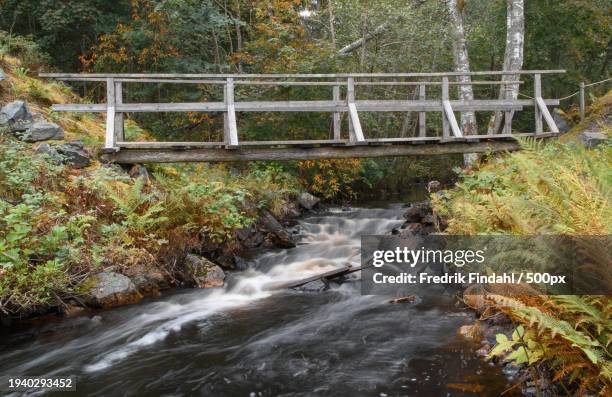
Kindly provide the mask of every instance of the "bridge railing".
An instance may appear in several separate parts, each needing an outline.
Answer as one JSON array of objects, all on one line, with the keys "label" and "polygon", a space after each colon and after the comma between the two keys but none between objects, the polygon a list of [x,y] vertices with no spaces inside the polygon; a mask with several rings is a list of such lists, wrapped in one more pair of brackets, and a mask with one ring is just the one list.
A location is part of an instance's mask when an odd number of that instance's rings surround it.
[{"label": "bridge railing", "polygon": [[[244,146],[305,145],[365,145],[463,141],[504,138],[520,135],[544,135],[544,122],[553,135],[559,131],[547,107],[559,105],[559,100],[542,98],[542,74],[565,73],[565,70],[528,70],[510,72],[494,71],[463,73],[459,72],[437,73],[362,73],[340,74],[123,74],[91,74],[43,73],[39,76],[67,81],[102,82],[106,84],[106,103],[92,104],[57,104],[52,107],[55,111],[78,112],[106,112],[106,127],[105,150],[116,151],[124,148],[143,149],[153,149],[183,147],[222,147],[233,149]],[[124,114],[134,112],[222,112],[224,116],[224,142],[127,142],[124,133]],[[333,139],[293,141],[239,141],[236,113],[242,112],[332,112]],[[123,83],[221,85],[223,89],[223,102],[149,103],[128,103],[124,102]],[[418,137],[366,139],[359,116],[361,111],[374,112],[418,112]],[[234,92],[237,85],[250,86],[332,86],[332,96],[331,100],[289,101],[236,101]],[[459,85],[500,85],[508,89],[525,83],[516,78],[520,75],[533,75],[534,99],[477,99],[468,101],[451,99],[450,86]],[[455,117],[455,111],[485,111],[502,112],[505,121],[502,130],[488,135],[476,135],[464,136]],[[408,100],[356,100],[356,89],[360,86],[418,86],[418,99]],[[512,115],[526,107],[535,107],[535,132],[526,134],[512,134]],[[428,136],[426,126],[426,112],[440,112],[442,116],[442,136]],[[501,77],[501,80],[476,80],[468,83],[450,80],[464,76],[476,77],[482,76]],[[348,139],[343,139],[341,132],[341,113],[348,113]],[[440,99],[427,99],[426,92],[429,86],[440,87]],[[405,81],[425,78],[429,81]],[[341,86],[347,94],[341,97]]]}]

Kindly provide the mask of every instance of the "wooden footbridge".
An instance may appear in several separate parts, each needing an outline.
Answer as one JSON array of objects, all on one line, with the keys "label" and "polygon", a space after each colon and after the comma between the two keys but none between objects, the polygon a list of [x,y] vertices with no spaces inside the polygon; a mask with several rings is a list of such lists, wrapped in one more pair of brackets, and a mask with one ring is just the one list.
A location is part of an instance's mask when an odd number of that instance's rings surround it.
[{"label": "wooden footbridge", "polygon": [[[110,162],[129,163],[308,159],[424,155],[489,152],[518,149],[517,136],[555,137],[559,132],[547,106],[559,106],[559,100],[542,98],[542,75],[566,72],[562,70],[531,70],[518,72],[418,73],[287,74],[264,75],[260,74],[80,74],[46,73],[40,76],[68,81],[92,81],[106,83],[106,103],[94,104],[53,104],[53,110],[69,112],[106,112],[106,136],[103,156]],[[138,112],[222,112],[224,116],[224,142],[140,142],[126,141],[124,133],[124,114]],[[333,121],[333,138],[322,140],[249,141],[239,139],[237,116],[245,112],[329,112]],[[128,103],[124,102],[123,87],[124,83],[222,85],[224,97],[223,102],[174,103]],[[324,100],[298,101],[237,101],[233,89],[238,86],[326,86],[331,88],[331,98]],[[418,112],[418,136],[405,137],[369,138],[360,121],[360,112]],[[525,82],[516,79],[519,75],[533,77],[533,99],[477,99],[468,101],[451,99],[451,85],[483,85],[500,86],[510,89]],[[484,135],[463,135],[454,112],[464,111],[502,112],[505,122],[500,132]],[[357,100],[357,89],[364,86],[412,86],[418,89],[418,98],[410,100]],[[513,113],[530,107],[535,108],[535,131],[518,133],[512,130]],[[426,118],[428,111],[442,114],[442,133],[438,136],[427,130]],[[342,113],[348,113],[348,134],[343,134],[341,127]],[[469,75],[472,80],[469,84],[455,80]],[[427,87],[435,88],[434,96],[426,97]],[[278,126],[281,133],[284,126]],[[485,77],[491,80],[478,80]]]}]

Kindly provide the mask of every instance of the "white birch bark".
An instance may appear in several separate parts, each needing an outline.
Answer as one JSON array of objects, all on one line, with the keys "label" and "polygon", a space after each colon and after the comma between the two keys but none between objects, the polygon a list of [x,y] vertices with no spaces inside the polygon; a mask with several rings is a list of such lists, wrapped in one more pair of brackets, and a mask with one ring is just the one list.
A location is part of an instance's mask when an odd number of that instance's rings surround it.
[{"label": "white birch bark", "polygon": [[[450,18],[451,31],[453,38],[453,49],[455,72],[470,72],[470,68],[467,45],[463,21],[463,14],[457,5],[457,0],[447,0],[448,9]],[[465,136],[477,134],[477,126],[474,112],[461,112],[461,128]],[[457,81],[468,84],[464,85],[458,85],[458,95],[461,100],[473,100],[474,98],[470,76],[459,76]]]},{"label": "white birch bark", "polygon": [[[505,71],[520,71],[523,65],[524,33],[524,0],[507,0],[507,30],[503,69]],[[500,86],[499,99],[517,99],[519,90],[519,84],[508,86]],[[494,134],[499,132],[502,124],[503,113],[497,111],[489,125],[488,134]],[[520,74],[503,76],[503,81],[520,80]]]}]

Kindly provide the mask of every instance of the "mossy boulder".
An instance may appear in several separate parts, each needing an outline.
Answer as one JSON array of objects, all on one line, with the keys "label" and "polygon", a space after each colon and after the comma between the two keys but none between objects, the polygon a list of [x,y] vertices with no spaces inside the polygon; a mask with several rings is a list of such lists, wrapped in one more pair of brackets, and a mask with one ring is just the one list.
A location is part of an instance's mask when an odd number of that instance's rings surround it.
[{"label": "mossy boulder", "polygon": [[190,254],[185,257],[186,282],[198,288],[205,288],[222,287],[224,284],[225,274],[221,268],[211,261],[205,258]]},{"label": "mossy boulder", "polygon": [[96,307],[107,308],[129,304],[136,303],[142,299],[142,295],[138,292],[133,282],[127,276],[113,272],[101,272],[86,279],[80,288],[81,292],[85,295],[85,300],[88,305]]}]

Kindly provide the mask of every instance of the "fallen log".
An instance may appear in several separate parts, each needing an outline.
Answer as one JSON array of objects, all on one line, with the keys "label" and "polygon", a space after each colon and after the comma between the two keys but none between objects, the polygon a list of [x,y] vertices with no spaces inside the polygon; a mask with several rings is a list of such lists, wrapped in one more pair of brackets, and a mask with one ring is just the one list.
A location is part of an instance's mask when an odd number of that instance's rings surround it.
[{"label": "fallen log", "polygon": [[322,273],[318,274],[305,278],[283,283],[279,283],[268,286],[267,289],[290,289],[299,287],[319,279],[329,281],[361,270],[366,267],[356,267],[349,265],[343,267]]}]

